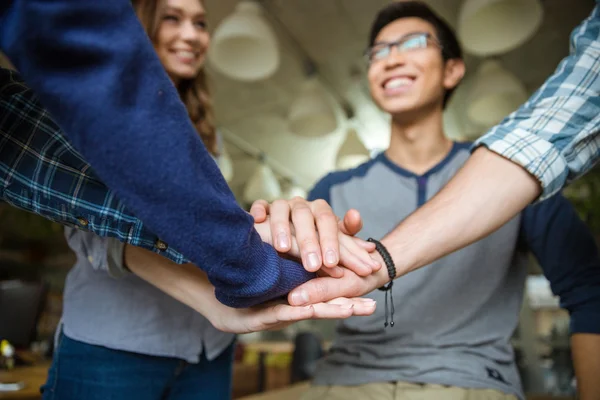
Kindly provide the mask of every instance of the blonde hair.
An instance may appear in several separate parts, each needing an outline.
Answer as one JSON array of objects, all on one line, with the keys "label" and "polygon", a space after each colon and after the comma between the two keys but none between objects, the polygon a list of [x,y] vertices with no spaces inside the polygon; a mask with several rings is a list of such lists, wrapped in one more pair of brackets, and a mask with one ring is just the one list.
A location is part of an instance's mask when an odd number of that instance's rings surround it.
[{"label": "blonde hair", "polygon": [[[218,155],[218,147],[214,117],[214,113],[212,101],[209,92],[206,75],[204,69],[201,69],[194,79],[185,80],[180,83],[178,89],[179,95],[187,110],[190,118],[208,151],[213,155]],[[155,42],[160,20],[162,10],[165,0],[132,0],[132,4],[141,23],[152,42]]]}]

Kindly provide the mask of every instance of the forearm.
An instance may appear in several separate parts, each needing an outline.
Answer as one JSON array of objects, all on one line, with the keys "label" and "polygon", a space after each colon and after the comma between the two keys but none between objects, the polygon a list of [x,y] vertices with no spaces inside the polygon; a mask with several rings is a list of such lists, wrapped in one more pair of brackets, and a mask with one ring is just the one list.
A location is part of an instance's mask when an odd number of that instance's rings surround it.
[{"label": "forearm", "polygon": [[581,400],[595,400],[600,399],[600,379],[597,378],[600,376],[600,334],[589,334],[579,333],[572,335],[571,339],[572,357],[576,375],[579,398]]},{"label": "forearm", "polygon": [[[74,147],[80,151],[104,183],[162,240],[205,270],[220,300],[230,306],[248,307],[282,295],[312,277],[299,264],[281,260],[273,248],[264,244],[254,229],[252,218],[241,209],[192,125],[175,89],[160,63],[128,0],[109,0],[100,3],[92,0],[16,0],[8,3],[8,11],[0,10],[0,44],[68,136]],[[128,40],[114,40],[117,36]]]},{"label": "forearm", "polygon": [[216,299],[214,293],[214,286],[209,282],[205,273],[198,268],[191,264],[177,264],[155,253],[130,245],[126,245],[124,253],[124,262],[128,269],[133,273],[170,296],[205,316],[208,320],[212,320],[222,305]]},{"label": "forearm", "polygon": [[382,240],[390,252],[396,264],[398,276],[426,265],[450,253],[466,246],[488,235],[503,225],[516,215],[539,195],[540,189],[537,180],[519,166],[483,148],[474,152],[465,165],[447,185],[433,198],[407,218],[394,230]]}]

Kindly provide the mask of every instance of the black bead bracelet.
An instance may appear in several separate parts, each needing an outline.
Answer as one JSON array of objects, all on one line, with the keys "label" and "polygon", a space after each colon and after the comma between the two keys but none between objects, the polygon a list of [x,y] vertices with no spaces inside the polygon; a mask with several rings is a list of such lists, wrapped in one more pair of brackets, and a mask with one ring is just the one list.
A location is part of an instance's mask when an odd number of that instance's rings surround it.
[{"label": "black bead bracelet", "polygon": [[370,238],[367,241],[375,244],[377,252],[380,254],[386,266],[390,280],[387,284],[378,289],[386,292],[385,297],[385,318],[384,327],[388,327],[388,317],[389,313],[388,306],[388,294],[390,298],[391,310],[391,316],[389,326],[394,327],[394,314],[395,310],[394,305],[392,290],[394,279],[396,276],[396,270],[395,265],[389,253],[383,244],[377,240]]}]

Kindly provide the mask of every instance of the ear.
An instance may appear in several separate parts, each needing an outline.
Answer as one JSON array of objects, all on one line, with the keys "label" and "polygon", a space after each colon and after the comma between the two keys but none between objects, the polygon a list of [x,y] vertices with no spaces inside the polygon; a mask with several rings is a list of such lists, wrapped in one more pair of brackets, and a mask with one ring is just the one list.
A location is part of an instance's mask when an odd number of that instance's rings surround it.
[{"label": "ear", "polygon": [[466,71],[464,60],[457,58],[447,60],[445,66],[443,83],[445,89],[449,90],[455,88],[461,81]]}]

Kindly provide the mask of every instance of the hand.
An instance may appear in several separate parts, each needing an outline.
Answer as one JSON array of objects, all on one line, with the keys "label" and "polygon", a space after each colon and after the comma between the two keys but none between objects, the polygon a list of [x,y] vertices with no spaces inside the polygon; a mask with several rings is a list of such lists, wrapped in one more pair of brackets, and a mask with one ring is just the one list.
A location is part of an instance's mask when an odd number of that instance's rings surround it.
[{"label": "hand", "polygon": [[[288,295],[289,304],[296,306],[319,303],[340,297],[348,297],[352,298],[362,296],[384,285],[390,281],[387,270],[383,268],[371,275],[365,276],[359,276],[351,271],[345,271],[344,276],[340,278],[334,278],[326,276],[318,277],[307,282],[292,290]],[[383,262],[378,253],[375,253],[382,264]]]},{"label": "hand", "polygon": [[[372,258],[369,254],[375,248],[373,244],[356,238],[349,240],[348,235],[354,235],[363,227],[359,212],[353,209],[346,213],[343,221],[339,221],[328,204],[323,199],[310,202],[298,197],[289,201],[278,200],[270,204],[262,199],[253,203],[250,212],[257,223],[268,223],[270,227],[270,243],[281,253],[291,252],[292,256],[297,254],[298,249],[304,266],[308,271],[315,272],[323,266],[333,268],[340,264],[361,276],[365,276],[377,271],[381,268],[382,264]],[[338,269],[330,269],[329,274],[336,277],[342,276],[344,270]],[[295,238],[299,248],[295,247],[294,238]],[[294,225],[290,227],[290,216]]]},{"label": "hand", "polygon": [[[361,239],[346,235],[340,232],[338,232],[338,239],[341,251],[342,261],[346,265],[350,265],[352,270],[362,276],[370,275],[374,270],[378,270],[381,266],[371,267],[367,269],[362,266],[364,262],[370,262],[374,259],[368,254],[374,250],[374,245]],[[269,216],[263,223],[255,223],[254,226],[263,241],[272,245],[273,241],[270,220]],[[295,229],[291,226],[291,248],[284,254],[301,259],[301,253],[298,242],[295,235]],[[320,269],[324,272],[331,276],[339,278],[344,275],[344,269],[338,266],[332,268]]]},{"label": "hand", "polygon": [[295,322],[310,319],[341,319],[353,316],[365,316],[370,315],[376,310],[376,302],[371,299],[354,298],[356,299],[338,298],[333,300],[306,306],[292,306],[284,304],[271,304],[245,309],[236,309],[227,307],[219,303],[218,307],[214,309],[215,318],[210,318],[212,324],[218,329],[225,332],[240,333],[247,333],[259,331],[281,329]]},{"label": "hand", "polygon": [[370,299],[355,299],[337,298],[327,302],[323,302],[309,306],[296,307],[283,304],[268,304],[246,309],[235,309],[225,306],[216,299],[214,292],[214,287],[209,281],[206,274],[193,264],[187,264],[179,265],[153,252],[126,244],[123,258],[126,266],[135,274],[160,290],[205,316],[216,328],[227,332],[244,333],[262,330],[281,328],[290,323],[306,319],[335,319],[346,318],[353,315],[370,315],[375,311],[376,303]]}]

